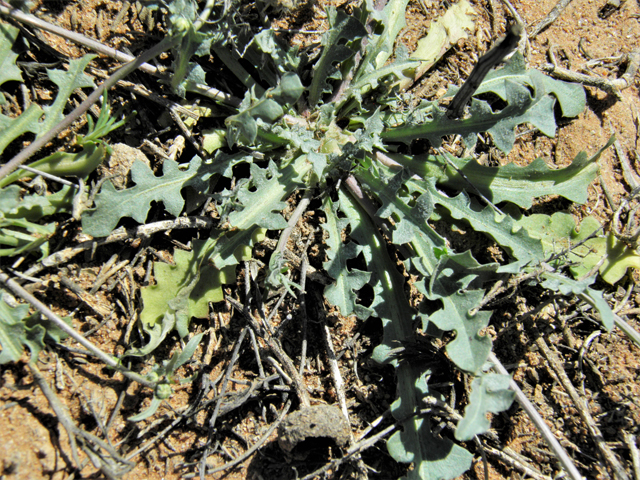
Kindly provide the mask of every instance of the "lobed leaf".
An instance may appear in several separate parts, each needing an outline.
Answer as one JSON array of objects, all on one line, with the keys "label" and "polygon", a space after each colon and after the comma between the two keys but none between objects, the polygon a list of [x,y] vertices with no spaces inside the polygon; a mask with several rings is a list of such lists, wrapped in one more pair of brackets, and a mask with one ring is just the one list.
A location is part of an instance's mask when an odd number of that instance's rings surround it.
[{"label": "lobed leaf", "polygon": [[374,351],[372,359],[382,363],[390,363],[396,367],[398,399],[391,406],[392,413],[396,419],[407,419],[403,424],[403,430],[394,434],[387,442],[388,449],[393,458],[400,462],[413,463],[414,467],[405,479],[454,478],[466,471],[471,464],[472,455],[464,449],[447,439],[440,438],[433,435],[427,419],[412,416],[418,411],[423,395],[430,393],[425,378],[425,373],[405,362],[400,364],[390,355],[392,349],[396,347],[398,342],[413,340],[414,332],[412,324],[414,313],[404,295],[404,279],[389,256],[382,239],[374,226],[363,211],[358,208],[349,197],[340,191],[340,208],[347,217],[351,227],[351,237],[360,244],[368,269],[371,273],[370,283],[374,292],[374,299],[369,308],[381,319],[383,326],[383,341]]},{"label": "lobed leaf", "polygon": [[348,222],[344,219],[337,218],[337,210],[340,204],[334,204],[327,195],[323,200],[324,211],[328,221],[321,226],[328,235],[326,242],[329,249],[327,253],[328,260],[322,264],[326,271],[335,281],[324,288],[324,296],[329,302],[338,307],[343,316],[357,315],[359,319],[366,320],[371,312],[357,303],[357,293],[370,279],[371,273],[355,269],[350,270],[347,266],[347,261],[358,256],[362,248],[353,242],[344,245],[341,239],[342,232]]},{"label": "lobed leaf", "polygon": [[315,107],[320,101],[323,94],[331,91],[331,87],[327,81],[332,78],[340,78],[340,72],[334,64],[343,62],[352,57],[356,52],[356,48],[352,47],[354,42],[367,35],[366,29],[357,19],[334,7],[328,7],[327,12],[327,18],[329,22],[329,29],[322,37],[323,50],[320,58],[314,68],[312,81],[309,87],[309,94],[308,103],[311,108]]},{"label": "lobed leaf", "polygon": [[177,162],[170,159],[164,160],[162,177],[156,177],[151,169],[141,161],[136,161],[132,164],[131,171],[132,181],[136,184],[134,187],[118,191],[111,182],[106,182],[101,191],[96,197],[95,208],[86,211],[82,218],[82,226],[85,233],[95,237],[103,237],[109,235],[123,217],[130,217],[140,223],[145,223],[152,201],[163,202],[166,211],[174,216],[179,216],[184,206],[185,202],[180,192],[184,188],[188,186],[202,189],[214,171],[198,157],[194,157],[191,161],[187,170],[180,170]]}]

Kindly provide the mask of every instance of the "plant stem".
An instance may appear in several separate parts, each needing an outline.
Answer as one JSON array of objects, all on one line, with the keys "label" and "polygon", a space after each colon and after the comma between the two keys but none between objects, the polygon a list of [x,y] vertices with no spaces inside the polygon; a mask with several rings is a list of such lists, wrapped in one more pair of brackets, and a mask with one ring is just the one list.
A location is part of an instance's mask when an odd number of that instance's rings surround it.
[{"label": "plant stem", "polygon": [[15,294],[30,304],[58,327],[66,333],[90,352],[110,367],[120,372],[126,377],[152,389],[156,387],[155,383],[150,381],[143,376],[127,369],[122,366],[116,358],[104,352],[90,342],[71,327],[62,319],[5,273],[0,269],[0,283],[2,283]]}]

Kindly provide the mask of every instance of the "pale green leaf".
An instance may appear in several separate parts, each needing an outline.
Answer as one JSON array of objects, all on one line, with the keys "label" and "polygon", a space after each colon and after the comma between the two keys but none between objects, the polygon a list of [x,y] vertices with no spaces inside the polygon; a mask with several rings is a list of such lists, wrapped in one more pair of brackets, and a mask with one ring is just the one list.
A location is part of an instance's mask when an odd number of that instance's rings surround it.
[{"label": "pale green leaf", "polygon": [[468,405],[465,409],[465,414],[462,420],[458,424],[455,434],[455,439],[463,441],[468,441],[473,439],[477,435],[487,432],[490,427],[490,422],[487,417],[487,413],[498,413],[509,409],[515,397],[515,392],[509,389],[509,384],[512,378],[508,375],[504,375],[491,373],[482,373],[474,379],[471,385],[471,392]]}]

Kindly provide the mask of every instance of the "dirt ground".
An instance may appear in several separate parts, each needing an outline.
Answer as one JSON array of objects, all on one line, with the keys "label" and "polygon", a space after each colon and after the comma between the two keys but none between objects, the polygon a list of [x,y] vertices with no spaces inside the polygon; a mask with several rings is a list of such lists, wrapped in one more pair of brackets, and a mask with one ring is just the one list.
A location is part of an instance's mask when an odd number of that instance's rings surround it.
[{"label": "dirt ground", "polygon": [[[491,326],[495,352],[587,478],[611,478],[588,429],[539,346],[543,338],[579,392],[607,444],[633,479],[632,443],[640,433],[640,350],[618,328],[609,334],[586,312],[572,307],[572,303],[555,302],[538,311],[537,293],[524,287],[511,298],[495,306]],[[197,400],[198,389],[187,382],[148,420],[134,424],[126,420],[150,404],[152,393],[87,357],[62,349],[41,353],[38,368],[78,426],[108,441],[135,464],[124,479],[173,479],[193,472],[207,437],[211,405],[171,431],[157,444],[154,437]],[[43,479],[100,478],[88,458],[81,453],[82,470],[74,470],[69,438],[26,365],[27,354],[22,362],[2,367],[0,377],[0,479]],[[75,311],[74,326],[82,332],[98,327],[88,338],[109,353],[121,354],[137,319],[138,293],[146,274],[146,262],[126,266],[93,295],[82,298],[60,283],[66,277],[88,291],[109,258],[133,258],[139,245],[111,245],[99,248],[93,257],[81,254],[60,268],[44,270],[31,290],[61,317]],[[620,78],[627,64],[614,61],[640,45],[640,1],[626,0],[618,9],[601,0],[573,0],[556,21],[529,42],[527,60],[531,67],[541,68],[549,62],[548,51],[553,48],[560,66],[611,79]],[[526,164],[541,156],[552,166],[567,166],[580,150],[593,154],[615,133],[621,150],[639,177],[640,84],[638,75],[630,87],[620,92],[621,98],[587,86],[588,107],[578,118],[561,121],[556,139],[523,130],[509,156],[491,151],[494,161]],[[344,318],[329,309],[326,313],[344,381],[354,436],[358,437],[395,399],[394,371],[377,367],[368,358],[380,337],[379,324]],[[108,0],[38,2],[33,14],[118,48],[138,49],[162,36],[162,26],[154,15],[135,11],[135,5]],[[559,464],[525,413],[515,403],[509,411],[493,416],[492,425],[503,450],[485,451],[490,479],[525,478],[510,457],[552,479],[560,472]],[[502,1],[472,1],[478,14],[477,29],[469,39],[460,42],[412,90],[428,100],[441,97],[450,81],[460,84],[473,67],[473,62],[504,30],[510,15]],[[218,466],[243,453],[263,436],[284,404],[283,393],[275,389],[268,395],[257,397],[220,417],[216,427],[224,454],[211,455],[207,462]],[[218,379],[225,370],[243,325],[228,303],[220,302],[208,321],[193,321],[193,330],[207,333],[194,361],[179,370],[182,379],[198,373],[198,385]],[[286,458],[272,433],[263,447],[236,467],[211,478],[292,479],[309,474],[329,459],[341,456],[336,446],[313,451],[308,458]],[[603,223],[610,222],[615,208],[632,189],[615,149],[610,147],[600,159],[600,176],[589,189],[589,201],[584,207],[561,204],[577,217],[593,215]],[[336,399],[326,365],[320,328],[309,327],[309,368],[304,379],[317,403],[335,404]],[[632,272],[613,287],[599,283],[612,307],[638,331],[640,302],[639,272]],[[446,2],[410,2],[402,41],[411,48],[428,30],[430,22],[445,10]],[[115,140],[146,152],[140,135],[159,128],[154,110],[145,114],[128,91],[117,87],[111,97],[114,102],[141,111],[136,127],[128,128]],[[392,479],[406,474],[409,466],[395,463],[382,440],[362,454],[362,460],[370,467],[369,478]],[[321,5],[310,3],[299,6],[290,16],[274,13],[274,22],[281,27],[322,31],[327,25]],[[512,1],[530,31],[555,5],[554,0]],[[239,382],[230,384],[231,394],[243,392],[254,379],[252,353],[247,341],[232,375]],[[148,259],[171,258],[173,249],[189,239],[177,232],[155,235]],[[77,58],[84,50],[46,32],[39,37],[63,54]],[[475,454],[473,468],[463,478],[485,478],[482,452],[472,443],[464,445]],[[77,226],[68,226],[56,247],[63,248],[78,235]],[[445,366],[441,378],[464,386],[465,379]],[[311,265],[324,261],[322,247],[310,247]],[[291,35],[294,42],[314,42],[318,35]],[[167,150],[176,138],[176,130],[160,138]],[[254,253],[260,259],[273,240],[267,239]],[[154,352],[158,361],[168,357],[173,346]],[[589,60],[604,58],[605,64],[581,70]],[[293,303],[282,308],[281,319],[300,306]],[[327,474],[327,478],[351,478],[344,470]],[[557,200],[545,199],[533,209],[543,210]],[[292,329],[284,336],[294,345],[299,333]],[[148,364],[130,366],[146,374]],[[99,59],[101,68],[113,65],[109,59]],[[312,212],[304,220],[314,222]]]}]

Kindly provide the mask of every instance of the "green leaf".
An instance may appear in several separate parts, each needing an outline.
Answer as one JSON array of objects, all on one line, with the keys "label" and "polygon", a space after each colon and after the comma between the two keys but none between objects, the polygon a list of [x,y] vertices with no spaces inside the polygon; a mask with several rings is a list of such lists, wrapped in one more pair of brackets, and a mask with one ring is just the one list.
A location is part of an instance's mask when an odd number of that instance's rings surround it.
[{"label": "green leaf", "polygon": [[0,189],[0,216],[9,219],[23,219],[32,222],[38,221],[43,217],[59,213],[68,212],[71,208],[75,190],[69,186],[63,186],[57,193],[46,195],[30,194],[20,198],[21,188],[16,185],[9,185],[8,187]]},{"label": "green leaf", "polygon": [[0,345],[2,345],[2,351],[0,351],[0,365],[17,361],[22,357],[24,350],[24,345],[28,347],[31,353],[30,363],[36,363],[39,352],[44,348],[44,342],[45,328],[41,325],[37,325],[27,326],[29,305],[20,305],[14,308],[10,307],[6,302],[4,298],[4,294],[0,294]]},{"label": "green leaf", "polygon": [[538,158],[526,167],[520,167],[511,163],[501,167],[489,167],[478,164],[474,159],[462,159],[447,155],[448,159],[468,178],[468,182],[440,156],[420,156],[388,155],[393,159],[423,178],[435,178],[438,184],[449,187],[474,193],[469,184],[469,180],[478,191],[495,204],[508,201],[526,209],[531,207],[534,199],[546,195],[559,195],[572,201],[583,204],[587,199],[587,188],[599,171],[597,161],[601,154],[611,143],[609,143],[589,158],[585,152],[579,153],[568,167],[553,170],[548,167],[542,158]]},{"label": "green leaf", "polygon": [[181,213],[185,202],[181,194],[181,190],[189,185],[199,190],[203,188],[214,171],[198,157],[194,157],[191,161],[187,170],[180,170],[177,162],[170,159],[164,160],[162,177],[156,177],[151,169],[141,161],[136,161],[132,164],[131,171],[132,180],[136,185],[131,188],[118,191],[111,182],[106,182],[101,191],[96,197],[94,209],[86,211],[82,218],[83,231],[87,234],[96,237],[103,237],[109,235],[122,217],[130,217],[140,223],[145,223],[152,201],[163,202],[165,208],[172,216],[177,216]]},{"label": "green leaf", "polygon": [[[494,239],[498,244],[507,249],[514,258],[521,260],[543,260],[544,252],[540,241],[530,236],[526,230],[519,227],[509,215],[501,215],[494,211],[492,207],[487,206],[483,209],[475,202],[471,202],[469,197],[464,191],[451,199],[435,187],[435,180],[427,182],[421,182],[423,186],[429,189],[434,202],[445,208],[452,217],[469,223],[475,231],[486,233]],[[418,184],[416,180],[410,180]]]},{"label": "green leaf", "polygon": [[456,439],[462,441],[468,441],[473,439],[477,435],[487,432],[490,428],[490,423],[487,417],[487,412],[498,413],[509,409],[515,397],[515,392],[509,389],[509,385],[511,378],[509,375],[505,375],[490,373],[482,373],[474,379],[471,385],[471,394],[469,399],[469,403],[465,409],[465,414],[463,418],[458,424],[455,434]]},{"label": "green leaf", "polygon": [[38,121],[44,112],[37,104],[33,103],[18,117],[10,118],[0,113],[0,129],[2,132],[2,136],[0,136],[0,153],[14,140],[23,134],[28,132],[33,133],[40,133],[41,125]]},{"label": "green leaf", "polygon": [[[429,419],[416,416],[404,423],[402,431],[395,432],[387,441],[387,447],[389,452],[396,461],[407,463],[413,462],[414,468],[401,479],[412,480],[436,480],[457,478],[470,468],[474,455],[445,437],[433,435]],[[391,409],[397,419],[402,413],[409,412],[414,403],[407,405],[407,399],[414,397],[417,404],[424,396],[434,396],[442,401],[443,397],[439,393],[430,391],[426,381],[426,375],[404,362],[398,369],[398,391],[402,393],[398,399],[392,404]]]},{"label": "green leaf", "polygon": [[159,398],[154,395],[154,396],[149,407],[145,410],[136,415],[129,417],[128,420],[132,422],[138,422],[146,419],[150,417],[155,414],[163,400]]},{"label": "green leaf", "polygon": [[[468,118],[458,119],[450,119],[445,111],[439,108],[435,102],[430,104],[420,113],[429,117],[430,121],[421,121],[418,125],[408,124],[394,127],[383,133],[383,139],[408,143],[417,138],[427,138],[435,147],[440,146],[442,136],[450,134],[461,134],[468,148],[475,146],[477,133],[488,132],[499,149],[506,153],[510,152],[515,140],[514,128],[521,123],[530,123],[547,136],[554,136],[556,127],[554,111],[554,104],[557,97],[564,114],[573,116],[582,111],[586,101],[584,92],[581,86],[572,85],[549,78],[534,70],[525,70],[522,58],[516,56],[502,69],[490,73],[478,89],[478,93],[494,92],[507,102],[507,106],[495,114],[488,103],[474,98],[470,106]],[[456,89],[450,89],[449,95],[454,93]],[[533,88],[533,96],[529,90]]]},{"label": "green leaf", "polygon": [[174,266],[159,261],[154,263],[154,277],[157,284],[141,288],[141,295],[144,308],[141,312],[140,317],[141,322],[152,327],[161,322],[169,307],[170,302],[181,295],[187,297],[187,311],[183,314],[189,317],[204,318],[208,316],[208,302],[218,303],[224,299],[221,287],[222,282],[228,279],[226,274],[234,272],[219,271],[212,266],[203,264],[207,251],[212,248],[215,243],[211,240],[206,242],[193,240],[193,249],[189,252],[177,249],[174,252]]},{"label": "green leaf", "polygon": [[359,319],[366,320],[370,313],[365,307],[356,303],[357,293],[370,279],[370,272],[347,268],[347,261],[357,257],[361,250],[357,244],[350,242],[344,245],[341,239],[342,233],[348,221],[338,218],[337,213],[338,205],[334,205],[328,195],[324,199],[324,211],[328,221],[321,226],[328,235],[326,242],[329,249],[327,253],[328,260],[322,264],[328,275],[335,279],[333,283],[325,287],[324,296],[329,302],[338,307],[343,316],[357,315]]},{"label": "green leaf", "polygon": [[[269,229],[282,229],[287,227],[287,223],[279,212],[287,206],[284,200],[294,189],[299,183],[301,177],[295,166],[289,166],[283,169],[278,169],[275,163],[271,162],[267,168],[263,169],[254,164],[250,165],[252,181],[242,186],[237,198],[241,203],[241,207],[229,215],[229,220],[232,226],[240,230],[254,225]],[[302,168],[301,173],[305,174],[311,167],[306,161],[306,157],[302,156],[296,161],[296,165]],[[251,187],[255,191],[250,191]]]},{"label": "green leaf", "polygon": [[[398,399],[391,406],[392,413],[396,419],[404,419],[415,413],[420,407],[422,398],[429,392],[425,377],[426,373],[405,362],[398,364],[398,360],[391,356],[391,351],[399,342],[414,340],[413,318],[414,313],[404,294],[404,279],[389,256],[382,239],[374,225],[360,208],[347,195],[340,191],[340,208],[347,218],[351,227],[351,237],[360,244],[368,269],[372,273],[370,282],[374,293],[374,299],[369,308],[381,319],[383,326],[383,342],[374,350],[373,359],[382,363],[390,363],[396,367]],[[449,440],[436,437],[432,434],[428,420],[417,417],[413,417],[403,423],[403,430],[394,434],[388,441],[387,445],[390,453],[397,461],[414,463],[414,468],[406,478],[416,479],[443,478],[455,478],[468,469],[473,455]]]},{"label": "green leaf", "polygon": [[284,113],[284,106],[295,102],[301,95],[304,89],[298,76],[293,73],[285,73],[282,77],[280,84],[276,87],[268,90],[258,99],[254,99],[251,91],[247,92],[240,111],[237,115],[229,116],[225,121],[228,130],[227,139],[230,147],[239,142],[249,146],[254,143],[258,134],[258,119],[270,124],[277,121]]},{"label": "green leaf", "polygon": [[[470,311],[479,305],[484,293],[482,290],[472,290],[448,295],[443,309],[436,311],[427,319],[434,324],[442,331],[456,331],[456,338],[447,345],[446,350],[449,357],[461,370],[471,373],[477,374],[485,363],[491,350],[492,342],[488,335],[480,335],[480,331],[488,325],[491,313],[486,311],[479,311],[471,316]],[[429,298],[434,300],[440,297],[435,295]]]},{"label": "green leaf", "polygon": [[72,92],[79,88],[84,88],[95,87],[94,80],[83,72],[87,66],[97,55],[86,55],[79,59],[73,59],[69,61],[68,71],[56,70],[46,70],[50,80],[58,86],[58,90],[55,101],[52,105],[44,107],[45,119],[39,126],[42,135],[50,130],[64,118],[63,111]]},{"label": "green leaf", "polygon": [[586,104],[586,95],[584,89],[580,84],[570,83],[554,79],[535,69],[526,69],[525,59],[517,51],[503,68],[489,72],[474,95],[490,92],[497,94],[502,100],[507,100],[507,93],[505,87],[505,80],[512,81],[535,88],[541,89],[544,94],[551,94],[557,99],[564,117],[575,117],[584,111]]},{"label": "green leaf", "polygon": [[487,102],[473,99],[469,111],[469,117],[461,119],[452,119],[447,116],[447,112],[434,103],[424,112],[430,116],[430,120],[418,125],[404,125],[391,128],[381,134],[382,138],[388,141],[408,143],[416,139],[425,138],[429,140],[433,146],[439,147],[443,136],[453,134],[461,135],[467,147],[472,148],[475,144],[479,133],[488,132],[499,149],[506,153],[510,151],[515,141],[514,127],[526,122],[533,124],[542,132],[550,136],[555,135],[555,122],[553,110],[554,100],[547,96],[538,96],[532,97],[528,87],[510,81],[506,81],[506,87],[508,105],[503,109],[495,114]]},{"label": "green leaf", "polygon": [[[58,152],[36,161],[30,164],[29,166],[42,172],[58,176],[73,176],[85,178],[99,166],[104,160],[107,147],[101,142],[86,142],[81,151],[76,153]],[[32,178],[36,176],[36,173],[24,170],[19,168],[14,172],[0,180],[0,187],[14,182],[21,178]]]},{"label": "green leaf", "polygon": [[[567,251],[564,258],[571,263],[570,271],[575,278],[583,277],[594,269],[598,263],[602,262],[598,270],[603,280],[610,284],[614,284],[624,277],[629,268],[640,269],[640,256],[635,250],[619,240],[611,233],[605,236],[602,235],[583,241],[602,227],[594,217],[585,217],[578,228],[572,215],[564,212],[557,212],[551,216],[536,214],[519,218],[516,223],[523,226],[532,237],[541,239],[545,254],[555,254]],[[579,242],[583,242],[580,246],[572,247]]]},{"label": "green leaf", "polygon": [[309,90],[308,104],[312,109],[320,102],[323,93],[332,91],[328,79],[341,77],[339,70],[334,64],[343,62],[352,57],[357,51],[356,41],[367,35],[366,29],[357,19],[334,7],[328,7],[327,16],[329,23],[329,29],[323,36],[321,41],[323,48],[321,56],[314,68],[313,77]]},{"label": "green leaf", "polygon": [[[16,63],[19,54],[12,52],[12,47],[21,31],[17,28],[4,22],[0,24],[0,86],[9,81],[22,81],[21,72]],[[7,102],[4,96],[0,91],[0,106]],[[3,148],[0,148],[0,152],[2,152]]]}]

